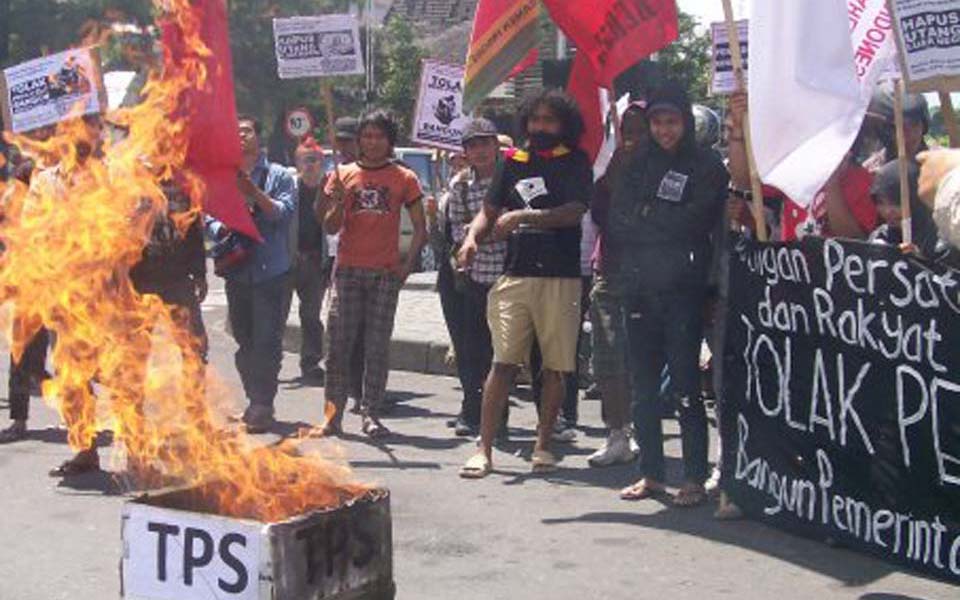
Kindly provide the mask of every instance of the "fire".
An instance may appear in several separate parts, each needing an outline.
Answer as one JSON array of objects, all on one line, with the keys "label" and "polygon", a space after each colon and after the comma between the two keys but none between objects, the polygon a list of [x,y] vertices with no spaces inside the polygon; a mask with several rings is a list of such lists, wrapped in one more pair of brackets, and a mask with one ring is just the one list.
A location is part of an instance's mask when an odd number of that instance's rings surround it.
[{"label": "fire", "polygon": [[208,52],[199,35],[200,22],[189,0],[155,0],[156,8],[179,29],[187,51],[185,59],[173,62],[167,52],[164,67],[152,73],[140,104],[110,117],[129,129],[129,135],[85,159],[77,148],[95,147],[95,132],[81,118],[61,123],[45,141],[18,136],[11,140],[39,162],[32,188],[13,183],[0,190],[6,198],[6,216],[0,231],[6,250],[0,258],[0,302],[17,306],[9,344],[17,357],[41,324],[57,334],[52,358],[57,375],[44,385],[44,398],[51,398],[68,427],[68,440],[73,449],[87,448],[99,428],[111,427],[131,463],[148,464],[185,485],[216,484],[213,502],[218,513],[275,522],[317,508],[332,506],[368,491],[366,486],[355,483],[343,462],[315,453],[301,454],[298,439],[273,447],[258,447],[244,434],[219,427],[225,408],[209,400],[222,390],[209,389],[197,341],[181,327],[157,296],[137,294],[128,273],[138,261],[155,221],[168,207],[160,183],[174,181],[190,195],[192,208],[183,228],[199,215],[204,183],[184,169],[189,131],[181,106],[184,92],[203,86],[207,75],[204,59]]}]

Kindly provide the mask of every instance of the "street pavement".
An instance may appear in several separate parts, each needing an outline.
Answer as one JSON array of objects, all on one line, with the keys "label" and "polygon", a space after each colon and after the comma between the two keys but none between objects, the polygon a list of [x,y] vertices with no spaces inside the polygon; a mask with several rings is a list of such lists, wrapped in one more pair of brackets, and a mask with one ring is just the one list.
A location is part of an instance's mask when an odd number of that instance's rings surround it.
[{"label": "street pavement", "polygon": [[[618,500],[617,490],[635,478],[634,466],[589,469],[585,458],[602,442],[598,402],[583,401],[581,429],[577,442],[557,446],[563,458],[561,471],[547,476],[531,475],[529,465],[536,416],[522,389],[513,399],[510,446],[495,454],[496,472],[483,481],[461,481],[456,471],[473,450],[473,441],[455,438],[444,423],[458,412],[458,389],[454,378],[399,370],[391,374],[389,393],[394,408],[385,421],[395,435],[375,444],[358,435],[359,417],[348,414],[340,447],[358,479],[391,488],[395,575],[399,599],[435,600],[664,598],[700,600],[717,598],[770,599],[946,600],[960,598],[959,588],[911,573],[875,559],[794,536],[751,521],[719,522],[710,518],[714,506],[679,510],[656,501],[629,503]],[[119,597],[120,515],[125,496],[108,472],[61,481],[48,478],[46,471],[70,455],[55,413],[36,399],[31,404],[31,439],[0,449],[0,600],[99,600]],[[277,407],[280,434],[320,420],[323,390],[299,383],[297,355],[285,354]],[[216,285],[204,311],[211,339],[211,372],[225,383],[237,408],[241,408],[239,382],[232,365],[233,342],[225,332],[225,314]],[[667,421],[670,478],[677,482],[679,446],[675,421]],[[278,440],[279,434],[256,436],[263,444]],[[422,321],[438,319],[420,306]]]}]

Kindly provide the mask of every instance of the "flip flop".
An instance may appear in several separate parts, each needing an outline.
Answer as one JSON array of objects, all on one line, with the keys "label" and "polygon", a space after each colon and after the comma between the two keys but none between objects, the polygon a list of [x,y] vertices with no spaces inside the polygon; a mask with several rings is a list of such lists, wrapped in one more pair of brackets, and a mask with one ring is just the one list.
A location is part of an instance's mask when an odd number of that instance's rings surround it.
[{"label": "flip flop", "polygon": [[622,489],[620,493],[620,499],[628,501],[636,501],[651,498],[666,492],[663,488],[653,485],[642,479],[632,485]]},{"label": "flip flop", "polygon": [[707,496],[706,492],[702,486],[685,486],[679,490],[673,499],[672,504],[677,507],[686,508],[696,507],[706,502]]},{"label": "flip flop", "polygon": [[533,451],[531,462],[531,471],[534,473],[548,473],[556,471],[558,468],[557,464],[558,462],[555,456],[551,452],[543,450]]},{"label": "flip flop", "polygon": [[390,434],[390,430],[376,419],[371,417],[363,419],[362,430],[366,435],[372,439],[377,439],[382,438]]},{"label": "flip flop", "polygon": [[50,477],[68,477],[96,471],[100,470],[99,458],[98,454],[90,450],[86,450],[79,453],[72,458],[64,462],[59,466],[49,471]]},{"label": "flip flop", "polygon": [[480,479],[485,477],[491,473],[492,469],[492,463],[484,454],[478,453],[470,458],[461,468],[459,472],[460,477],[470,479]]}]

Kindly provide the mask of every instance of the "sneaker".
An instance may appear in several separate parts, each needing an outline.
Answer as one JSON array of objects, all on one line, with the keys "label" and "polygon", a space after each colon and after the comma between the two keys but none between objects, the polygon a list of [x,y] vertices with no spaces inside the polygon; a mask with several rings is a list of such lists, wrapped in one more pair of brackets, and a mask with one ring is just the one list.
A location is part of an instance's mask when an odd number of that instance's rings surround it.
[{"label": "sneaker", "polygon": [[552,440],[558,442],[569,443],[575,441],[577,437],[577,432],[562,416],[557,418],[551,438]]},{"label": "sneaker", "polygon": [[613,430],[600,448],[588,458],[588,462],[591,466],[600,467],[631,462],[637,458],[637,454],[632,449],[630,443],[631,438],[622,430]]},{"label": "sneaker", "polygon": [[242,418],[245,425],[246,432],[250,434],[259,434],[268,432],[274,426],[275,422],[271,408],[258,405],[250,405]]},{"label": "sneaker", "polygon": [[475,437],[479,434],[478,427],[469,423],[461,416],[456,421],[454,425],[454,432],[457,437]]}]

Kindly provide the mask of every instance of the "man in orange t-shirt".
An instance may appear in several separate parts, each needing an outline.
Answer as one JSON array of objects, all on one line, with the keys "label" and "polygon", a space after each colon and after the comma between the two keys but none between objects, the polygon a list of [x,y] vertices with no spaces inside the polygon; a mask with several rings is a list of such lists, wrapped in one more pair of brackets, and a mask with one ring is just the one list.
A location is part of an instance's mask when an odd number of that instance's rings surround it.
[{"label": "man in orange t-shirt", "polygon": [[[324,204],[321,209],[327,234],[340,234],[328,326],[330,347],[327,362],[326,399],[328,405],[323,432],[327,435],[340,433],[343,410],[349,390],[350,358],[362,332],[365,352],[364,371],[364,390],[361,408],[364,433],[376,437],[389,433],[378,419],[386,387],[389,364],[388,352],[400,288],[413,268],[427,236],[421,189],[415,173],[391,160],[399,129],[392,117],[384,111],[375,111],[363,117],[359,126],[360,157],[357,162],[338,167],[326,182]],[[401,212],[404,208],[409,212],[414,229],[413,241],[405,259],[401,260],[399,249]]]}]

